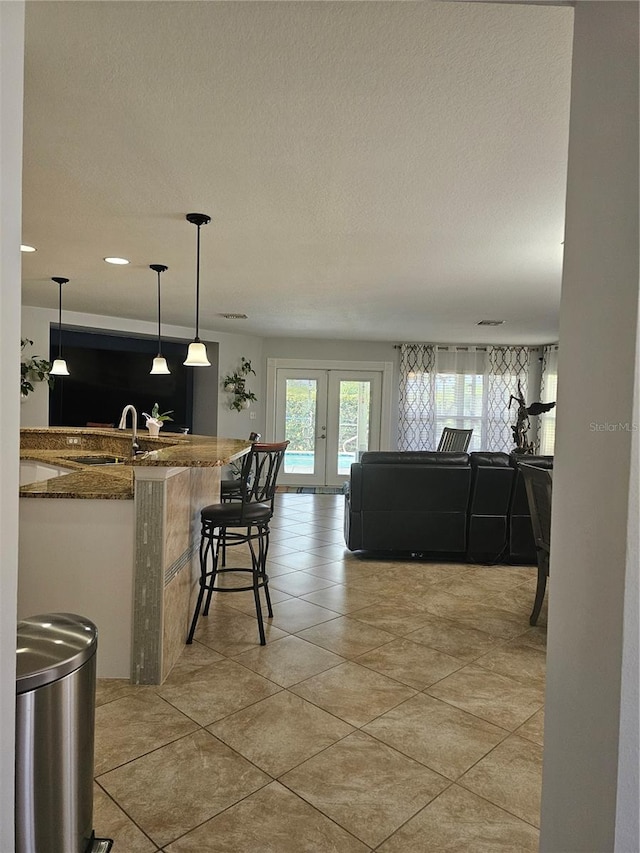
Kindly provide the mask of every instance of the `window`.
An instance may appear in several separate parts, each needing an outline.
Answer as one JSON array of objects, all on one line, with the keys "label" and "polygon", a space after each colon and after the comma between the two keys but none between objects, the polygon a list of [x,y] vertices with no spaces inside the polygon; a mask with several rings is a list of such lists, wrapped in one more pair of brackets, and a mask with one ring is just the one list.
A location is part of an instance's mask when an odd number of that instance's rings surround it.
[{"label": "window", "polygon": [[526,395],[530,351],[524,347],[467,347],[406,344],[401,347],[401,377],[399,401],[399,450],[424,450],[436,448],[444,427],[473,429],[469,450],[489,450],[509,452],[513,446],[511,426],[514,416],[508,405],[510,395],[516,393],[519,380]]}]

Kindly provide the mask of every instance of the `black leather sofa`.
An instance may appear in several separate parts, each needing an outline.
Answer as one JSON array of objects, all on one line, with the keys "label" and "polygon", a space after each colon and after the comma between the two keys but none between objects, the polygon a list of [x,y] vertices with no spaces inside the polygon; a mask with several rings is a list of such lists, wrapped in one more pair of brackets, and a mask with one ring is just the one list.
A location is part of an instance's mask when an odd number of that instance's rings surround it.
[{"label": "black leather sofa", "polygon": [[419,553],[428,559],[441,557],[480,562],[504,561],[535,564],[536,556],[524,483],[518,471],[519,461],[552,468],[552,457],[519,456],[492,452],[460,453],[425,452],[369,452],[363,454],[361,461],[352,465],[349,493],[345,497],[345,541],[350,550],[404,553]]}]

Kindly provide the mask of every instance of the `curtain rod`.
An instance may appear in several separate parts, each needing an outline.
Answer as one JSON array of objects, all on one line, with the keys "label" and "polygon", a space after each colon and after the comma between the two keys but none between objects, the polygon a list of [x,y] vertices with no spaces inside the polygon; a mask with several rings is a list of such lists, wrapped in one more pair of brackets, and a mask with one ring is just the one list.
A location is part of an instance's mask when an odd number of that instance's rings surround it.
[{"label": "curtain rod", "polygon": [[488,346],[491,346],[495,349],[505,349],[514,346],[521,346],[533,350],[538,350],[547,346],[558,346],[558,344],[543,344],[530,346],[524,345],[511,345],[505,344],[501,345],[480,345],[476,346],[472,345],[423,344],[415,343],[407,343],[403,344],[392,345],[394,349],[400,349],[404,346],[432,346],[436,348],[446,349],[453,348],[458,350],[467,351],[471,349],[475,349],[478,351],[487,351]]}]

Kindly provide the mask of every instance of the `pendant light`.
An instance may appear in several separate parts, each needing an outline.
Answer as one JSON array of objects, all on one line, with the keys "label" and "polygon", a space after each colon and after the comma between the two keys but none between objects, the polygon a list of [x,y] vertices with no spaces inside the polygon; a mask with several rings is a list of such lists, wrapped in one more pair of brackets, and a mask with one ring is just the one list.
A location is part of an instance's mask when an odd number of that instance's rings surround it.
[{"label": "pendant light", "polygon": [[197,367],[211,366],[207,356],[206,346],[199,340],[199,321],[200,279],[200,232],[201,226],[207,224],[211,221],[211,217],[205,214],[199,213],[190,213],[186,215],[186,220],[197,226],[197,256],[196,279],[196,307],[195,338],[189,345],[187,357],[183,365]]},{"label": "pendant light", "polygon": [[161,353],[161,273],[167,271],[168,266],[160,264],[151,264],[149,268],[157,273],[157,291],[158,313],[158,348],[156,357],[153,360],[153,364],[149,374],[156,375],[163,374],[165,375],[170,373],[166,360]]},{"label": "pendant light", "polygon": [[58,284],[59,290],[59,309],[58,332],[58,356],[54,361],[49,373],[50,375],[59,376],[68,376],[69,372],[65,361],[61,355],[61,344],[62,330],[61,326],[62,304],[62,285],[68,283],[69,279],[62,277],[52,277],[52,281]]}]

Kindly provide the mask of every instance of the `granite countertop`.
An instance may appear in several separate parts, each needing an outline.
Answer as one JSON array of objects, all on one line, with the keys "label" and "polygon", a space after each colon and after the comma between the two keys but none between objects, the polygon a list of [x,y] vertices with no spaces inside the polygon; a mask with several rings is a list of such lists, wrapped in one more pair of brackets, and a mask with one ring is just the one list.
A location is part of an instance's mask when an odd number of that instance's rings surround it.
[{"label": "granite countertop", "polygon": [[[53,427],[49,428],[25,428],[21,430],[21,443],[20,458],[67,468],[70,472],[22,486],[20,490],[20,497],[100,499],[134,499],[134,468],[151,466],[156,467],[219,467],[245,454],[251,445],[247,440],[194,435],[168,434],[157,439],[148,437],[144,431],[137,434],[142,454],[133,458],[129,455],[132,436],[131,430]],[[118,464],[98,465],[83,464],[78,458],[87,456],[118,457]]]}]

